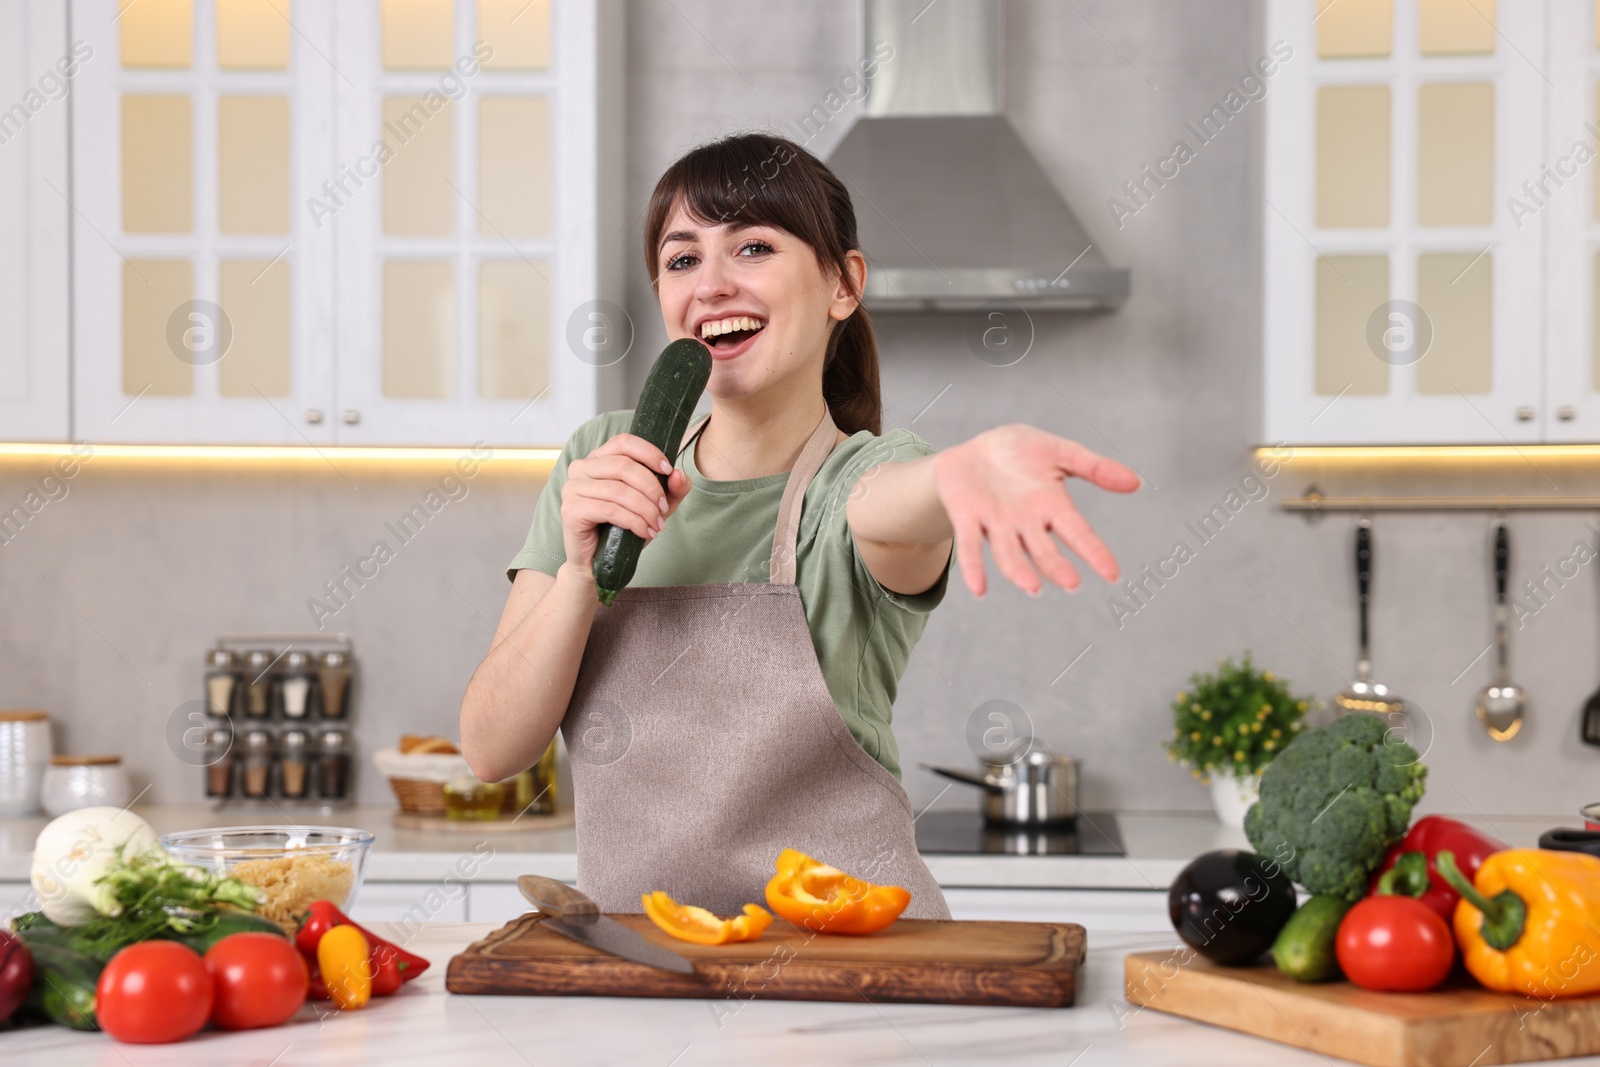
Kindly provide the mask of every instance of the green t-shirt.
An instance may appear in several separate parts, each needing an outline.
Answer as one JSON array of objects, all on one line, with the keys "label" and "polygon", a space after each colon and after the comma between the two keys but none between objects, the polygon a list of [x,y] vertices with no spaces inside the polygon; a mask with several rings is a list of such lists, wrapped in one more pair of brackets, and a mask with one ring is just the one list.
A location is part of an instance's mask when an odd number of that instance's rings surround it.
[{"label": "green t-shirt", "polygon": [[[900,778],[898,747],[890,727],[897,688],[931,610],[941,602],[948,584],[949,562],[931,589],[909,597],[881,587],[857,553],[844,510],[851,491],[863,473],[879,463],[933,455],[933,448],[908,430],[896,429],[878,437],[864,430],[838,443],[806,491],[797,544],[797,581],[817,657],[831,695],[845,723],[864,750]],[[644,547],[632,585],[659,586],[768,581],[772,537],[788,472],[742,480],[714,481],[700,475],[691,446],[678,461],[693,485],[658,537]],[[632,425],[632,410],[605,413],[581,425],[564,447],[538,500],[525,546],[510,562],[508,575],[526,567],[554,575],[565,558],[560,522],[560,496],[568,465]]]}]

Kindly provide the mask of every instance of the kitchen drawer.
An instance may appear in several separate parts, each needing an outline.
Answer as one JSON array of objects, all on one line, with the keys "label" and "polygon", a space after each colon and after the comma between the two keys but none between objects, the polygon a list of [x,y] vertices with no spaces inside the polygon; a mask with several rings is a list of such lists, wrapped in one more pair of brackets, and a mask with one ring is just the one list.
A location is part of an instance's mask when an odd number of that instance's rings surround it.
[{"label": "kitchen drawer", "polygon": [[1170,933],[1171,925],[1167,915],[1167,895],[1165,891],[950,888],[944,892],[954,918],[966,920],[1073,922],[1092,930]]},{"label": "kitchen drawer", "polygon": [[466,887],[460,883],[442,885],[438,883],[366,882],[361,887],[354,906],[348,914],[356,922],[404,922],[415,924],[426,922],[461,922],[467,920]]},{"label": "kitchen drawer", "polygon": [[532,909],[514,883],[480,883],[470,885],[467,903],[467,921],[505,923]]}]

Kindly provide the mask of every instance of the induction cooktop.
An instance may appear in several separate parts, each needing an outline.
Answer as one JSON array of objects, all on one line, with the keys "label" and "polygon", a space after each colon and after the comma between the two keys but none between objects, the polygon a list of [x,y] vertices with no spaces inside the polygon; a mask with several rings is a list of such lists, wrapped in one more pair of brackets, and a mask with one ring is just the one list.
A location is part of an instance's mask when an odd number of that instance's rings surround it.
[{"label": "induction cooktop", "polygon": [[1105,812],[1080,812],[1072,822],[1048,826],[1016,826],[986,823],[980,812],[960,810],[926,811],[914,822],[917,849],[924,854],[1100,855],[1121,856],[1125,854],[1115,816]]}]

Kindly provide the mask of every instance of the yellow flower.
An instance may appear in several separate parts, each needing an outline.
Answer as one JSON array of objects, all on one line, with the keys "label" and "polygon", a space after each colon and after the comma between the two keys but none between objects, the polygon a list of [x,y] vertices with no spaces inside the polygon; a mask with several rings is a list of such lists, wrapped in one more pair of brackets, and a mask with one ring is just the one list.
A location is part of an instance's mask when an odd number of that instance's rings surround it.
[{"label": "yellow flower", "polygon": [[1296,732],[1300,731],[1304,727],[1304,723],[1300,721],[1297,721],[1292,724],[1291,729]]},{"label": "yellow flower", "polygon": [[1242,762],[1246,758],[1246,754],[1242,751],[1236,751],[1234,754],[1234,758],[1236,762]]},{"label": "yellow flower", "polygon": [[1192,777],[1199,779],[1202,777],[1202,772],[1198,769],[1192,770]]},{"label": "yellow flower", "polygon": [[1258,713],[1260,716],[1264,717],[1270,714],[1272,709],[1270,703],[1264,703]]},{"label": "yellow flower", "polygon": [[1263,749],[1270,751],[1275,748],[1275,742],[1269,739],[1263,742]]},{"label": "yellow flower", "polygon": [[1197,730],[1191,732],[1190,739],[1197,742],[1201,740],[1202,736],[1201,732]]},{"label": "yellow flower", "polygon": [[1197,703],[1190,703],[1190,711],[1198,713],[1202,711],[1201,706]]},{"label": "yellow flower", "polygon": [[1306,711],[1308,707],[1306,701],[1302,700],[1297,703],[1297,709],[1302,712]]},{"label": "yellow flower", "polygon": [[1212,717],[1212,713],[1208,710],[1200,711],[1200,718],[1204,721],[1210,721]]},{"label": "yellow flower", "polygon": [[1263,729],[1263,724],[1258,721],[1252,725],[1252,731],[1258,733]]},{"label": "yellow flower", "polygon": [[1211,785],[1211,778],[1208,776],[1201,778],[1201,784],[1207,786]]},{"label": "yellow flower", "polygon": [[1281,729],[1275,728],[1272,731],[1271,736],[1274,738],[1279,738],[1283,735]]},{"label": "yellow flower", "polygon": [[1180,691],[1176,697],[1176,703],[1181,704],[1187,702],[1187,693]]},{"label": "yellow flower", "polygon": [[1262,674],[1263,681],[1270,682],[1274,681],[1274,674],[1270,671],[1264,671]]},{"label": "yellow flower", "polygon": [[1168,751],[1169,763],[1177,763],[1177,757],[1176,753]]},{"label": "yellow flower", "polygon": [[1221,736],[1217,736],[1212,739],[1214,746],[1221,746],[1223,743],[1223,739]]}]

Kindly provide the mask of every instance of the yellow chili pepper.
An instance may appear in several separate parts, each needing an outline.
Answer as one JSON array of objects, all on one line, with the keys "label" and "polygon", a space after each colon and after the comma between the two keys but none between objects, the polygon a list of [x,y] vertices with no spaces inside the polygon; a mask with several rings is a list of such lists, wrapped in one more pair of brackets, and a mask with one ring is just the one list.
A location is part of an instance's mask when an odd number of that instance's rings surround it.
[{"label": "yellow chili pepper", "polygon": [[714,945],[758,939],[773,921],[773,915],[752,902],[744,905],[742,915],[727,919],[720,918],[704,908],[676,903],[666,892],[657,891],[641,895],[644,912],[660,929],[675,938],[697,944]]},{"label": "yellow chili pepper", "polygon": [[370,946],[364,935],[355,926],[341,924],[328,929],[317,942],[318,967],[331,999],[340,1010],[358,1010],[367,1004],[372,993],[373,974],[370,962]]},{"label": "yellow chili pepper", "polygon": [[1466,968],[1484,987],[1546,999],[1575,996],[1600,991],[1600,858],[1577,852],[1513,848],[1488,855],[1470,884],[1460,872],[1450,851],[1435,856],[1435,869],[1463,896],[1454,913],[1453,926]]},{"label": "yellow chili pepper", "polygon": [[796,850],[785,848],[776,860],[776,873],[766,886],[765,895],[770,908],[791,923],[814,931],[835,934],[866,934],[885,928],[896,920],[910,902],[911,894],[902,887],[873,885],[814,859]]}]

